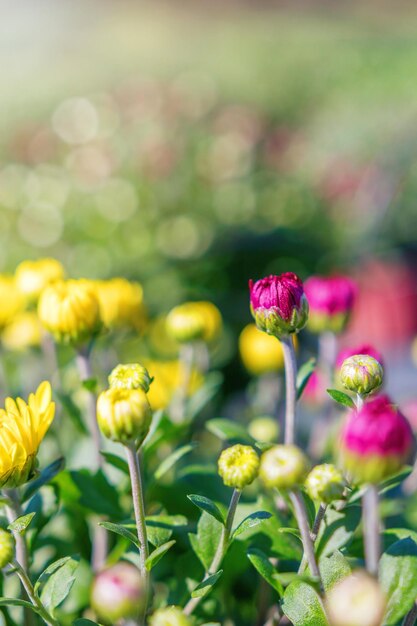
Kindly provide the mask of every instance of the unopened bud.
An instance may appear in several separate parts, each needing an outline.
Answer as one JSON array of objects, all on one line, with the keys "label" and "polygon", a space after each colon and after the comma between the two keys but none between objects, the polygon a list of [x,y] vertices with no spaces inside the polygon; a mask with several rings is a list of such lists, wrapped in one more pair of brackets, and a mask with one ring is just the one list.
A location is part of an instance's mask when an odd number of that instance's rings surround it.
[{"label": "unopened bud", "polygon": [[345,487],[345,482],[342,474],[334,465],[328,464],[324,464],[314,467],[309,474],[305,482],[306,491],[312,500],[325,503],[327,504],[331,502],[342,498]]},{"label": "unopened bud", "polygon": [[98,398],[97,405],[97,419],[99,427],[105,437],[114,441],[125,443],[136,441],[138,444],[142,442],[148,433],[152,418],[152,412],[145,392],[141,389],[134,389],[112,388],[101,393]]},{"label": "unopened bud", "polygon": [[91,592],[91,604],[99,619],[110,626],[122,619],[137,619],[144,608],[146,600],[146,587],[139,571],[134,565],[126,562],[121,562],[99,573],[94,580]]},{"label": "unopened bud", "polygon": [[280,428],[277,419],[269,416],[264,416],[253,419],[249,424],[248,429],[249,434],[257,441],[264,443],[271,443],[278,440]]},{"label": "unopened bud", "polygon": [[151,617],[149,622],[150,626],[191,626],[191,621],[183,612],[179,607],[174,606],[170,606],[162,609],[157,610]]},{"label": "unopened bud", "polygon": [[381,386],[383,378],[383,369],[379,362],[371,356],[367,355],[355,355],[346,359],[341,366],[340,379],[344,387],[349,390],[360,395],[366,395],[376,390]]},{"label": "unopened bud", "polygon": [[386,606],[386,599],[376,580],[364,571],[356,571],[333,586],[330,590],[327,596],[326,609],[332,626],[381,626]]},{"label": "unopened bud", "polygon": [[222,478],[225,485],[238,489],[242,489],[253,482],[258,475],[259,467],[259,458],[257,452],[250,446],[237,444],[224,450],[219,457],[218,466],[219,473]]},{"label": "unopened bud", "polygon": [[261,458],[260,471],[260,477],[263,483],[268,487],[282,489],[291,489],[303,483],[309,470],[309,463],[307,458],[303,452],[297,447],[293,445],[276,445],[263,453]]},{"label": "unopened bud", "polygon": [[152,380],[146,368],[138,363],[131,364],[119,364],[114,368],[108,378],[110,388],[137,389],[142,389],[146,394],[149,390],[149,387],[152,381]]}]

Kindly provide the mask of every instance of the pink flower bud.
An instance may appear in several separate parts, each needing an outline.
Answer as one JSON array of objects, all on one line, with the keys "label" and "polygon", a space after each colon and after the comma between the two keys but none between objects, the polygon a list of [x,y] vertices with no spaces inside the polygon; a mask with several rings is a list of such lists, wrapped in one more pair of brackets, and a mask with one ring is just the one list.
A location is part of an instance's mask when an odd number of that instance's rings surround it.
[{"label": "pink flower bud", "polygon": [[305,326],[308,316],[308,304],[304,292],[302,281],[293,273],[287,272],[279,276],[271,275],[255,282],[249,281],[251,311],[257,326],[261,330],[279,338],[299,331]]},{"label": "pink flower bud", "polygon": [[369,344],[361,344],[357,346],[352,348],[349,347],[342,349],[337,356],[336,361],[336,368],[339,369],[345,360],[350,357],[356,355],[365,355],[373,357],[384,369],[384,360],[382,354],[375,348]]},{"label": "pink flower bud", "polygon": [[396,472],[400,470],[411,454],[413,443],[412,431],[409,423],[402,413],[393,405],[388,397],[383,394],[365,403],[361,409],[350,413],[341,434],[341,460],[344,467],[355,482],[364,482],[377,483]]},{"label": "pink flower bud", "polygon": [[352,309],[356,293],[356,285],[351,279],[345,276],[334,276],[330,277],[314,276],[308,279],[305,284],[305,292],[310,307],[309,328],[312,332],[320,333],[326,331],[330,331],[338,333],[342,331],[345,327]]},{"label": "pink flower bud", "polygon": [[146,588],[139,570],[133,565],[127,562],[120,562],[115,565],[100,572],[95,578],[91,592],[91,603],[100,620],[107,624],[114,624],[122,619],[132,618],[137,619],[139,615],[143,610],[146,596]]}]

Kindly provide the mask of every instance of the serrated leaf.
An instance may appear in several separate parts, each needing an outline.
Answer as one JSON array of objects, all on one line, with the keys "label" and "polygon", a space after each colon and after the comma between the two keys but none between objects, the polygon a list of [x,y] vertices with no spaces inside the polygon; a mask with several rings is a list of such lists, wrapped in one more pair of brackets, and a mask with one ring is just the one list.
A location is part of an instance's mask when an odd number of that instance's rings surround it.
[{"label": "serrated leaf", "polygon": [[152,552],[146,560],[145,563],[146,569],[149,571],[155,566],[166,553],[176,542],[175,540],[171,540],[161,545]]},{"label": "serrated leaf", "polygon": [[326,617],[322,603],[319,596],[312,586],[299,580],[296,580],[287,587],[284,594],[282,607],[285,614],[294,626],[329,626]]},{"label": "serrated leaf", "polygon": [[297,389],[297,399],[300,399],[305,388],[310,378],[314,371],[316,364],[316,358],[311,358],[301,366],[298,372],[297,377],[296,385]]},{"label": "serrated leaf", "polygon": [[379,569],[379,579],[381,587],[386,595],[388,601],[384,621],[385,626],[393,626],[407,614],[414,604],[417,596],[417,544],[410,538],[406,538],[398,541],[391,545],[385,553],[381,557]]},{"label": "serrated leaf", "polygon": [[224,570],[219,570],[219,571],[209,576],[198,585],[194,589],[191,594],[192,598],[197,598],[206,596],[211,590],[218,580],[222,574]]},{"label": "serrated leaf", "polygon": [[262,523],[263,521],[272,517],[272,514],[266,511],[258,511],[253,513],[248,516],[239,524],[235,530],[232,535],[232,539],[234,539],[243,533],[250,528],[254,527]]},{"label": "serrated leaf", "polygon": [[276,573],[275,569],[264,552],[256,548],[250,548],[247,555],[252,564],[258,572],[272,587],[282,598],[284,590],[280,581],[275,577]]},{"label": "serrated leaf", "polygon": [[349,408],[355,408],[355,406],[354,402],[351,397],[347,394],[343,392],[336,389],[326,389],[327,392],[333,400],[342,405]]},{"label": "serrated leaf", "polygon": [[9,524],[7,528],[13,532],[17,532],[19,534],[23,534],[29,525],[36,514],[34,511],[25,515],[21,516]]},{"label": "serrated leaf", "polygon": [[131,542],[138,547],[140,547],[140,543],[137,536],[129,530],[123,526],[124,525],[108,522],[99,522],[99,526],[101,526],[106,529],[127,539]]},{"label": "serrated leaf", "polygon": [[100,451],[100,453],[106,461],[108,463],[114,467],[118,469],[127,475],[129,475],[129,470],[127,462],[122,458],[115,454],[105,451]]},{"label": "serrated leaf", "polygon": [[338,551],[337,551],[329,557],[322,557],[319,562],[319,567],[324,588],[326,592],[335,584],[347,576],[351,573],[351,568],[347,559]]},{"label": "serrated leaf", "polygon": [[185,455],[192,451],[196,447],[197,443],[190,443],[179,448],[169,455],[159,466],[156,470],[154,474],[155,479],[158,480],[164,475]]},{"label": "serrated leaf", "polygon": [[193,504],[213,517],[222,524],[224,525],[224,519],[222,514],[220,510],[216,504],[210,499],[200,495],[195,494],[191,494],[186,496]]},{"label": "serrated leaf", "polygon": [[39,475],[33,480],[29,482],[23,494],[22,499],[22,504],[28,500],[43,486],[48,483],[64,469],[65,465],[65,459],[62,457],[57,459],[41,471]]},{"label": "serrated leaf", "polygon": [[65,599],[68,595],[72,587],[75,580],[74,572],[78,566],[78,560],[72,557],[69,558],[64,564],[53,572],[48,578],[43,586],[40,598],[46,609],[53,614],[55,608],[59,606]]},{"label": "serrated leaf", "polygon": [[226,441],[235,441],[243,443],[248,443],[253,445],[255,442],[253,438],[249,434],[244,426],[232,420],[221,418],[210,419],[206,424],[206,427],[209,431],[220,439]]}]

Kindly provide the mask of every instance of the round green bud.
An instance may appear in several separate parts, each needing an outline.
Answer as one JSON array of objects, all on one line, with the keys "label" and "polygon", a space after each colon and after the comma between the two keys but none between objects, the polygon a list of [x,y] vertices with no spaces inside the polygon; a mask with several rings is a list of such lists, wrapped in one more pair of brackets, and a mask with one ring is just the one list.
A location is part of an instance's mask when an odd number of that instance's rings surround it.
[{"label": "round green bud", "polygon": [[278,422],[274,417],[264,416],[253,419],[249,424],[248,429],[249,434],[257,441],[264,443],[272,443],[278,439],[280,430]]},{"label": "round green bud", "polygon": [[126,562],[120,562],[113,566],[104,570],[97,574],[94,580],[91,591],[91,603],[94,610],[101,621],[111,626],[123,619],[137,619],[144,608],[146,600],[146,586],[138,569],[130,563]]},{"label": "round green bud", "polygon": [[14,539],[11,533],[5,530],[0,529],[0,569],[4,568],[7,565],[13,560],[14,556],[15,544]]},{"label": "round green bud", "polygon": [[222,478],[225,485],[241,490],[244,487],[252,483],[258,475],[259,467],[259,458],[257,452],[250,446],[237,444],[224,450],[221,454],[218,461],[218,469],[219,473]]},{"label": "round green bud", "polygon": [[340,375],[341,382],[345,388],[360,395],[366,395],[376,390],[381,386],[383,379],[383,369],[379,362],[371,356],[367,355],[355,355],[346,359],[341,366]]},{"label": "round green bud", "polygon": [[334,585],[327,594],[326,611],[332,626],[381,626],[386,606],[386,599],[377,581],[364,571],[356,571],[351,574]]},{"label": "round green bud", "polygon": [[156,611],[151,617],[149,623],[150,626],[192,626],[192,622],[190,620],[183,612],[179,607],[173,606],[163,608]]},{"label": "round green bud", "polygon": [[137,389],[141,389],[146,393],[148,392],[152,379],[145,367],[137,363],[131,364],[119,364],[113,369],[108,378],[110,388]]},{"label": "round green bud", "polygon": [[315,466],[306,478],[305,485],[306,491],[312,500],[327,504],[331,502],[342,498],[345,487],[345,482],[342,474],[333,464],[324,464]]},{"label": "round green bud", "polygon": [[105,437],[114,441],[122,443],[128,443],[134,441],[141,443],[148,433],[152,418],[152,412],[145,392],[141,389],[111,388],[101,393],[98,398],[97,403],[97,419],[99,427]]},{"label": "round green bud", "polygon": [[262,481],[268,488],[288,489],[292,489],[303,483],[309,470],[309,461],[303,452],[296,445],[276,445],[263,453],[261,457],[260,470],[259,474]]},{"label": "round green bud", "polygon": [[187,302],[178,306],[171,310],[166,319],[166,329],[169,336],[176,341],[180,343],[185,343],[204,338],[206,328],[203,314],[200,308],[192,302]]}]

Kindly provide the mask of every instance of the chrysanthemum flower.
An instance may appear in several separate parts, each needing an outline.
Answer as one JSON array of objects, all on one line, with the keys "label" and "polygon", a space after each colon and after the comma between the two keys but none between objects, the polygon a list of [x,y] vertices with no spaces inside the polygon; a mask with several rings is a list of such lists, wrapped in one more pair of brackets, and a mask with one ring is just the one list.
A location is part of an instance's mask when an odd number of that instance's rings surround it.
[{"label": "chrysanthemum flower", "polygon": [[0,311],[0,330],[3,330],[14,318],[16,314],[22,310],[24,302],[12,276],[0,275],[0,300],[1,304]]},{"label": "chrysanthemum flower", "polygon": [[51,283],[64,278],[64,269],[61,263],[57,260],[53,258],[42,258],[34,261],[28,260],[21,262],[16,269],[15,278],[17,287],[22,295],[29,301],[36,301],[44,288]]},{"label": "chrysanthemum flower", "polygon": [[130,328],[138,330],[142,329],[145,323],[146,317],[146,313],[143,300],[143,290],[141,285],[137,282],[133,282],[123,278],[113,278],[108,280],[92,281],[91,284],[95,290],[100,306],[100,312],[104,325],[108,328]]},{"label": "chrysanthemum flower", "polygon": [[5,408],[0,410],[0,487],[15,487],[25,483],[33,476],[37,461],[36,456],[40,445],[54,417],[55,405],[51,400],[51,387],[49,382],[43,382],[34,394],[30,394],[27,404],[22,398],[13,399],[8,397],[5,402]]}]

